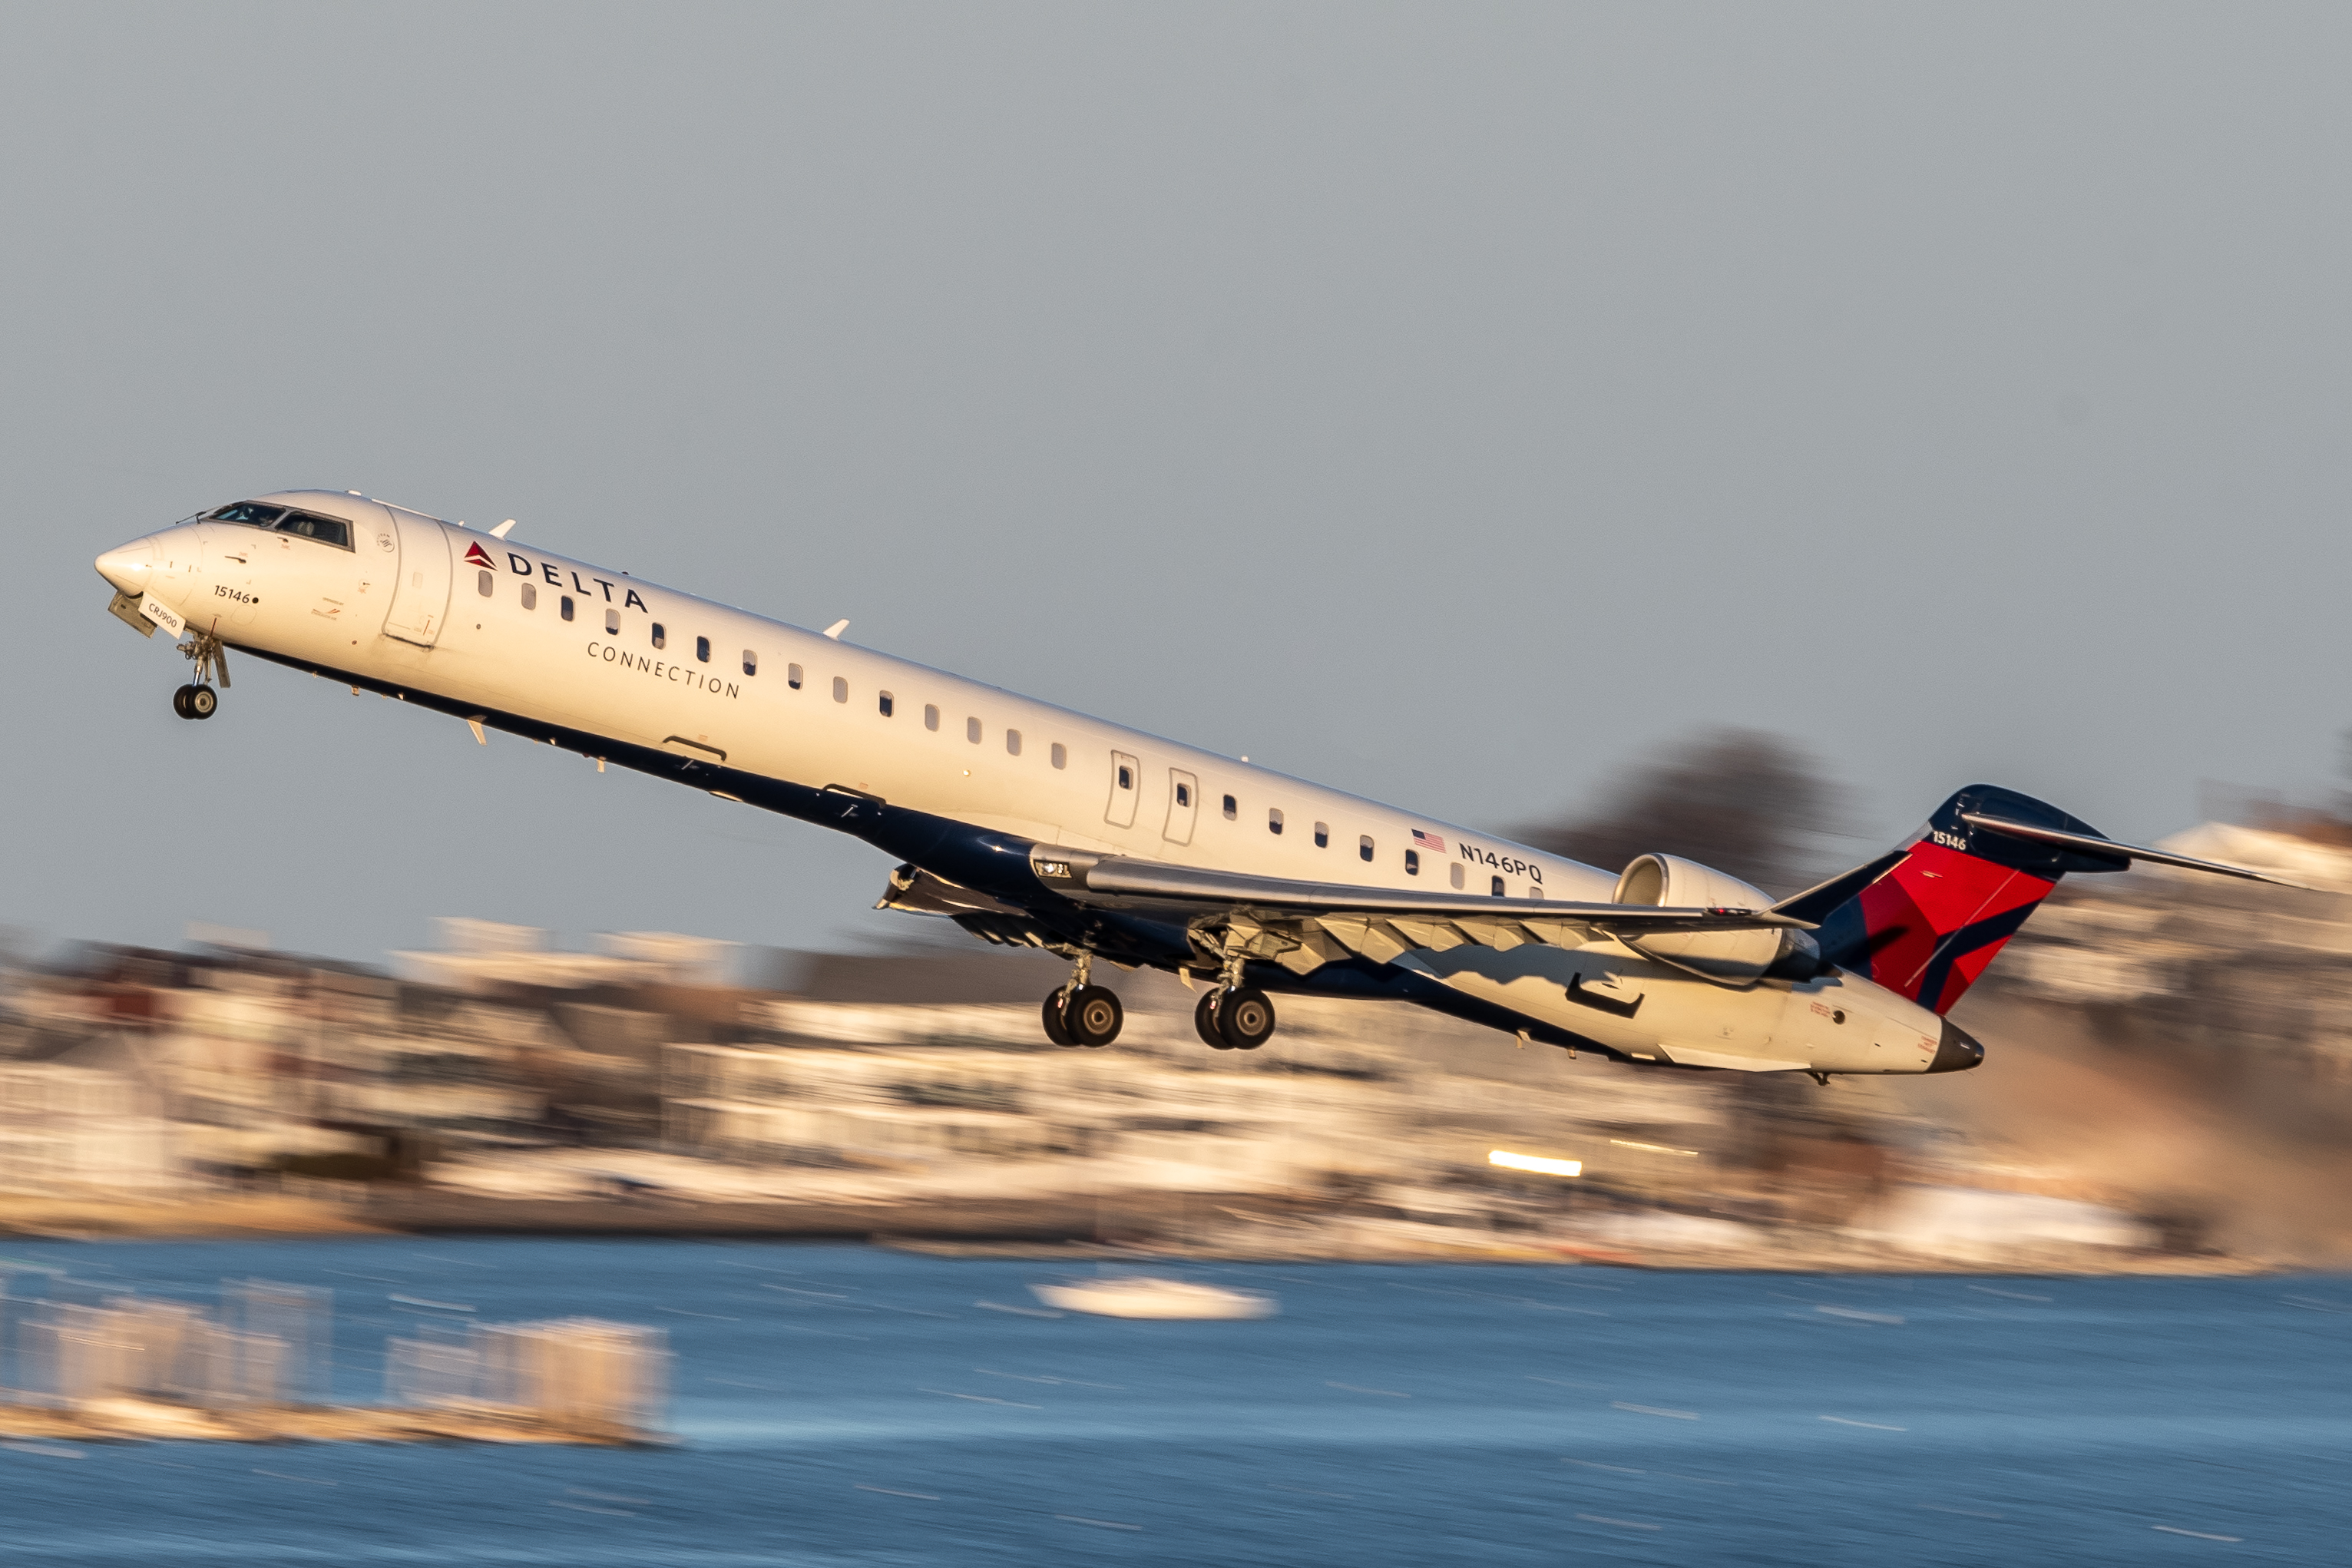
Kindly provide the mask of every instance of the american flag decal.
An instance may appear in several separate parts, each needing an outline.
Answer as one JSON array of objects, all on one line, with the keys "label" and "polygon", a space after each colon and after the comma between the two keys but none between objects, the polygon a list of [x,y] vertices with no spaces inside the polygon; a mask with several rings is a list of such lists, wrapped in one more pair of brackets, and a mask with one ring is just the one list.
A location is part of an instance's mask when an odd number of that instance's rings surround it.
[{"label": "american flag decal", "polygon": [[1412,833],[1415,847],[1439,854],[1446,853],[1445,842],[1441,837],[1415,828]]}]

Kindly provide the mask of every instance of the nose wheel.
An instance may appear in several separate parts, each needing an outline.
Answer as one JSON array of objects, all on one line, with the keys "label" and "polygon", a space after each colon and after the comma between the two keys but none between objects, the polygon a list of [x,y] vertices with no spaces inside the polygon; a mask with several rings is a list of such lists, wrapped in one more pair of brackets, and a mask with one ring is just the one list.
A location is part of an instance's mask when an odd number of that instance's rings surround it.
[{"label": "nose wheel", "polygon": [[217,637],[208,633],[199,633],[179,649],[194,665],[197,679],[176,689],[173,698],[173,711],[185,720],[209,719],[217,710],[219,696],[214,681],[223,689],[230,686],[224,647]]}]

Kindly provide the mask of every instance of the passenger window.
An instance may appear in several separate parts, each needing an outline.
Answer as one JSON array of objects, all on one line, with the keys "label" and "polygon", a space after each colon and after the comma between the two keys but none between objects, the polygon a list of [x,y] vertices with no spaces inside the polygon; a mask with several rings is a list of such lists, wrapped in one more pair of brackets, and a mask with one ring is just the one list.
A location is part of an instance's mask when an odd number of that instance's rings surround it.
[{"label": "passenger window", "polygon": [[1175,787],[1175,795],[1176,804],[1181,807],[1189,807],[1192,803],[1190,785],[1182,783],[1178,783]]},{"label": "passenger window", "polygon": [[881,717],[889,718],[894,716],[894,696],[889,691],[878,692],[878,710]]},{"label": "passenger window", "polygon": [[940,725],[940,711],[935,704],[926,704],[924,710],[924,724],[927,731],[937,731]]},{"label": "passenger window", "polygon": [[1052,767],[1057,770],[1064,769],[1066,764],[1066,750],[1062,742],[1054,742],[1050,749],[1050,759]]},{"label": "passenger window", "polygon": [[478,591],[481,596],[489,597],[493,595],[493,574],[486,570],[478,573]]},{"label": "passenger window", "polygon": [[1419,853],[1417,849],[1407,849],[1404,853],[1404,865],[1407,875],[1417,876],[1420,868]]},{"label": "passenger window", "polygon": [[1329,830],[1327,824],[1318,820],[1314,825],[1313,835],[1315,846],[1319,848],[1328,847],[1329,841]]},{"label": "passenger window", "polygon": [[1371,862],[1375,857],[1375,847],[1373,837],[1362,835],[1360,838],[1360,858],[1366,862]]},{"label": "passenger window", "polygon": [[1458,861],[1452,864],[1449,868],[1449,879],[1452,888],[1456,890],[1462,890],[1465,885],[1465,876],[1463,865]]},{"label": "passenger window", "polygon": [[651,646],[657,649],[666,648],[666,628],[662,623],[653,623],[651,626]]},{"label": "passenger window", "polygon": [[1133,786],[1131,770],[1123,764],[1117,769],[1117,787],[1122,790],[1130,790]]},{"label": "passenger window", "polygon": [[535,610],[537,599],[536,586],[534,583],[527,582],[521,585],[520,594],[521,605],[526,611]]},{"label": "passenger window", "polygon": [[796,690],[802,689],[803,682],[803,671],[800,665],[795,663],[788,665],[787,672],[789,688]]},{"label": "passenger window", "polygon": [[1223,814],[1227,820],[1237,820],[1237,804],[1236,797],[1231,795],[1227,795],[1223,797]]},{"label": "passenger window", "polygon": [[758,657],[755,650],[744,649],[741,655],[741,671],[747,677],[756,676],[758,664]]},{"label": "passenger window", "polygon": [[565,595],[560,597],[560,614],[562,620],[569,622],[575,618],[575,610],[574,602],[571,596]]},{"label": "passenger window", "polygon": [[1268,825],[1270,833],[1279,836],[1283,832],[1284,817],[1280,808],[1270,808],[1268,816]]},{"label": "passenger window", "polygon": [[832,684],[834,700],[839,703],[845,703],[848,700],[848,683],[845,678],[835,677]]},{"label": "passenger window", "polygon": [[620,613],[616,610],[608,608],[605,613],[604,621],[605,630],[608,635],[617,635],[620,629]]},{"label": "passenger window", "polygon": [[1505,880],[1502,876],[1497,875],[1491,878],[1491,896],[1500,898],[1505,896]]},{"label": "passenger window", "polygon": [[1022,750],[1022,737],[1018,730],[1008,730],[1006,733],[1006,750],[1010,755],[1018,756]]},{"label": "passenger window", "polygon": [[975,717],[968,718],[966,729],[967,739],[970,743],[979,744],[982,737],[982,727],[980,720]]},{"label": "passenger window", "polygon": [[696,641],[696,657],[698,661],[708,663],[710,658],[710,644],[708,637],[697,637]]}]

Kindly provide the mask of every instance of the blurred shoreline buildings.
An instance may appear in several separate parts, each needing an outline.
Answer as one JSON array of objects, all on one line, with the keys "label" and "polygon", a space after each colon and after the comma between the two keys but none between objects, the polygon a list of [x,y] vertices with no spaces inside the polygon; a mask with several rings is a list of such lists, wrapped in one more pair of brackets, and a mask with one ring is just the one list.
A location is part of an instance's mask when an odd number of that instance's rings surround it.
[{"label": "blurred shoreline buildings", "polygon": [[[2140,874],[2067,885],[1995,966],[1974,1027],[1993,1047],[1991,1066],[1948,1084],[1643,1070],[1531,1046],[1403,1007],[1283,997],[1281,1034],[1259,1053],[1212,1052],[1192,1032],[1189,993],[1161,975],[1121,976],[1130,1022],[1111,1049],[1056,1049],[1041,1034],[1037,1001],[1064,977],[1055,960],[946,948],[885,956],[784,954],[654,932],[608,935],[589,953],[551,951],[542,932],[477,921],[445,921],[435,950],[394,954],[388,971],[223,944],[174,952],[86,944],[51,962],[17,961],[0,982],[0,1231],[82,1234],[387,1228],[867,1235],[959,1245],[1146,1247],[1255,1257],[1591,1258],[1687,1267],[2191,1270],[2309,1265],[2338,1257],[2334,1209],[2249,1232],[2191,1184],[2034,1122],[2000,1086],[2004,1053],[2099,1087],[2077,1096],[2084,1127],[2137,1119],[2149,1085],[2227,1069],[2252,1139],[2330,1139],[2352,1083],[2352,850],[2296,834],[2210,824],[2173,842],[2189,853],[2276,868],[2328,891],[2305,895]],[[1574,1180],[1493,1167],[1496,1148],[1581,1163]]]}]

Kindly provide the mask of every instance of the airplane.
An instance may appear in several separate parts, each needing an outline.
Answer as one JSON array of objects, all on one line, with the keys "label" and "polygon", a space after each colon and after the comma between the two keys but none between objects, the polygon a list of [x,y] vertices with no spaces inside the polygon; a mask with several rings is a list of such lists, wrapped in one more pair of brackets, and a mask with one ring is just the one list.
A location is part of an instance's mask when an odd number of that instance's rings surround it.
[{"label": "airplane", "polygon": [[182,718],[209,720],[229,685],[228,649],[464,721],[480,742],[494,729],[860,837],[898,861],[877,908],[943,917],[989,942],[1049,951],[1073,966],[1042,1005],[1042,1031],[1056,1046],[1102,1047],[1120,1034],[1124,1007],[1094,965],[1169,972],[1201,991],[1194,1026],[1212,1048],[1256,1050],[1276,1032],[1275,994],[1315,994],[1412,1003],[1535,1042],[1661,1068],[1834,1076],[1951,1072],[1979,1066],[1985,1049],[1946,1016],[2062,877],[2149,863],[2270,882],[2262,873],[2112,841],[2056,806],[1993,784],[1961,788],[1895,848],[1779,902],[1727,874],[1667,853],[1643,854],[1615,873],[1087,716],[844,641],[846,621],[813,632],[515,542],[512,521],[479,531],[350,491],[285,490],[218,506],[99,556],[114,616],[147,637],[166,629],[194,673],[172,697]]}]

